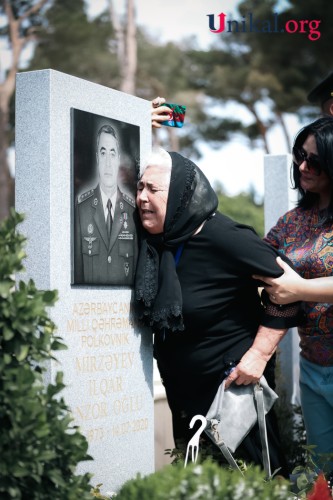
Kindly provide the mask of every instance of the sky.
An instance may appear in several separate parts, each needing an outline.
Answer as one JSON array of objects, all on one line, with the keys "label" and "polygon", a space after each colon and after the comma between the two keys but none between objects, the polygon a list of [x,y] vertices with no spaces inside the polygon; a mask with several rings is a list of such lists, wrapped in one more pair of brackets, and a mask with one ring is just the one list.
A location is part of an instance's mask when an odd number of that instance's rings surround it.
[{"label": "sky", "polygon": [[[217,35],[209,32],[207,14],[213,14],[217,15],[222,12],[237,19],[237,6],[240,0],[135,0],[137,24],[143,26],[153,38],[161,43],[178,40],[195,35],[199,46],[208,50]],[[240,136],[216,150],[205,144],[199,146],[203,157],[196,161],[213,184],[220,182],[229,195],[234,195],[244,191],[248,191],[250,187],[254,187],[260,199],[264,192],[264,150],[258,147],[250,149],[245,138]],[[268,135],[269,146],[273,154],[282,154],[287,152],[284,140],[277,126]],[[229,103],[218,110],[219,115],[240,117],[245,123],[249,123],[252,119],[240,105]],[[87,0],[88,15],[94,16],[103,11],[107,5],[107,0]],[[296,116],[287,116],[287,127],[292,138],[300,127]],[[123,12],[125,0],[112,0],[118,12]],[[287,3],[283,0],[277,3],[277,9],[281,9]],[[164,96],[168,101],[168,96]]]},{"label": "sky", "polygon": [[[231,13],[235,11],[235,7],[239,2],[239,0],[229,0],[225,1],[217,0],[134,0],[136,8],[136,17],[138,24],[144,26],[151,34],[156,39],[162,41],[173,41],[196,34],[200,43],[207,46],[213,36],[208,29],[207,18],[207,14],[224,12]],[[85,0],[89,15],[95,16],[104,10],[108,4],[108,0]],[[117,12],[123,12],[126,0],[111,0]]]}]

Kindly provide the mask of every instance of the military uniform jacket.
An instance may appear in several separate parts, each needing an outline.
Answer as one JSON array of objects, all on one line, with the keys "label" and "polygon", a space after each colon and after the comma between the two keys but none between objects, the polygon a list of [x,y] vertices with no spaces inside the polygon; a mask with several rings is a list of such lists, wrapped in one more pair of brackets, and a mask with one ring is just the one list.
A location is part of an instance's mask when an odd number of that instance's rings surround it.
[{"label": "military uniform jacket", "polygon": [[138,251],[138,241],[136,229],[136,214],[135,201],[118,189],[110,240],[109,242],[99,185],[97,188],[84,193],[78,197],[75,209],[74,270],[74,284],[111,285],[132,285],[134,277]]}]

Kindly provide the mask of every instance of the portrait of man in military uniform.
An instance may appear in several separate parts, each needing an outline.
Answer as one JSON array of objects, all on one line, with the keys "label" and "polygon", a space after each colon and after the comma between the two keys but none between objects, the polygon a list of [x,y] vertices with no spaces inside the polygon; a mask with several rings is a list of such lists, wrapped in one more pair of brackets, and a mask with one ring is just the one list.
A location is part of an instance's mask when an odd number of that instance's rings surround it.
[{"label": "portrait of man in military uniform", "polygon": [[[73,144],[74,180],[74,277],[73,284],[110,285],[133,285],[138,247],[136,225],[135,187],[136,181],[136,159],[139,155],[139,127],[119,122],[73,109],[74,138]],[[84,135],[83,122],[89,124],[88,129],[95,128],[93,154],[94,163],[92,173],[87,166],[87,148],[81,144]],[[126,132],[127,136],[123,142],[131,147],[132,151],[123,151],[120,142],[119,131]],[[96,181],[87,188],[88,179]],[[79,130],[75,133],[76,125]]]}]

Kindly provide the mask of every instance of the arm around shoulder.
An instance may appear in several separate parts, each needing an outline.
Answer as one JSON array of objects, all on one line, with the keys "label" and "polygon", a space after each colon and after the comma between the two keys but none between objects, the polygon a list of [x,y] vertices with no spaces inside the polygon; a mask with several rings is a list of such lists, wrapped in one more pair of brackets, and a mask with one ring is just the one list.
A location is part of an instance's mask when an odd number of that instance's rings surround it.
[{"label": "arm around shoulder", "polygon": [[301,278],[301,283],[297,287],[295,291],[296,295],[300,298],[298,300],[314,302],[329,303],[333,303],[333,276],[325,277],[309,279],[305,279]]}]

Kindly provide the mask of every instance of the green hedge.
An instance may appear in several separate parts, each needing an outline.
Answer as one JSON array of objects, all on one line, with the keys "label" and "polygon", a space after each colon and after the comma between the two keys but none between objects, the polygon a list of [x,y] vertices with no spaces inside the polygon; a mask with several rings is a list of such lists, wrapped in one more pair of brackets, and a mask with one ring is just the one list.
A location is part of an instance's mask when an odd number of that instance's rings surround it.
[{"label": "green hedge", "polygon": [[91,500],[90,475],[75,475],[75,469],[79,461],[91,459],[87,454],[88,442],[73,424],[67,406],[59,394],[63,387],[62,373],[58,373],[54,381],[46,386],[43,381],[44,365],[52,359],[52,352],[65,347],[55,333],[55,326],[49,317],[47,309],[56,301],[57,295],[55,291],[39,291],[32,280],[27,283],[22,282],[15,288],[14,276],[23,270],[22,261],[25,255],[23,248],[25,238],[16,232],[16,225],[23,220],[22,216],[12,211],[10,217],[0,225],[0,423],[0,496],[2,500],[13,499],[36,500]]},{"label": "green hedge", "polygon": [[289,483],[282,478],[266,481],[264,472],[258,467],[249,468],[243,476],[238,472],[223,468],[217,464],[208,460],[200,464],[190,464],[185,469],[182,463],[167,466],[155,473],[143,478],[139,476],[135,479],[127,482],[120,490],[116,496],[116,500],[222,500],[272,500],[277,499],[281,500],[294,499],[295,497],[290,491]]}]

